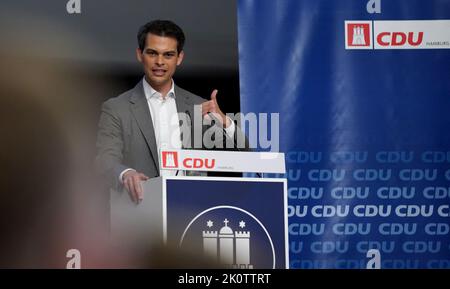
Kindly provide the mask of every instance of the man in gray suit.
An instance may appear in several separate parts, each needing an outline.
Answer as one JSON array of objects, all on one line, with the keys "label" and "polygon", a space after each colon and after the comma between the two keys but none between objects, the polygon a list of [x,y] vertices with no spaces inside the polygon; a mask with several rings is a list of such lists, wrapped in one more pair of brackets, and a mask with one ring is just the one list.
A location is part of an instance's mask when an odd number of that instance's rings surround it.
[{"label": "man in gray suit", "polygon": [[[109,180],[111,187],[119,191],[124,186],[134,202],[139,203],[143,198],[141,182],[160,175],[174,175],[175,172],[159,172],[158,151],[162,149],[170,149],[193,148],[193,139],[195,128],[204,131],[205,127],[193,125],[190,118],[195,115],[194,108],[199,108],[203,117],[213,116],[215,123],[214,128],[219,129],[221,134],[234,141],[238,139],[245,139],[233,121],[220,110],[216,99],[217,89],[212,92],[210,102],[177,86],[172,79],[177,67],[182,63],[184,56],[183,48],[185,37],[181,28],[171,21],[157,20],[148,23],[141,27],[138,33],[138,40],[139,46],[136,50],[137,59],[143,66],[145,77],[132,89],[114,98],[110,99],[103,104],[99,125],[97,144],[98,151],[97,160],[100,169]],[[187,123],[189,130],[185,130]],[[181,126],[182,121],[185,125]],[[215,144],[221,141],[217,140]]]}]

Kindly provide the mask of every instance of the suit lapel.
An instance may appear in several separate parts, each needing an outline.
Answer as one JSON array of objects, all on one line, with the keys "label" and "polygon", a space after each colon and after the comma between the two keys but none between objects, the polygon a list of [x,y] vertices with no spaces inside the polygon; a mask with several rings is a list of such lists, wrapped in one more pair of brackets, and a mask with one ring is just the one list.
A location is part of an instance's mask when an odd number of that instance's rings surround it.
[{"label": "suit lapel", "polygon": [[[185,148],[192,148],[192,123],[194,115],[194,104],[189,101],[190,99],[189,95],[185,93],[182,89],[175,85],[175,98],[177,110],[178,113],[191,118],[190,120],[186,120],[186,124],[189,128],[190,134],[182,133],[181,137],[182,147]],[[184,132],[183,131],[180,121],[180,132]],[[187,143],[189,147],[185,147]]]},{"label": "suit lapel", "polygon": [[155,134],[152,120],[148,105],[147,100],[144,93],[142,80],[136,86],[133,91],[133,93],[130,97],[131,106],[131,110],[146,141],[150,149],[151,155],[157,169],[159,170],[158,152],[156,142]]},{"label": "suit lapel", "polygon": [[182,89],[175,85],[174,91],[175,89],[176,103],[178,113],[185,113],[188,111],[190,112],[188,113],[193,113],[193,104],[189,102],[189,95],[185,94]]}]

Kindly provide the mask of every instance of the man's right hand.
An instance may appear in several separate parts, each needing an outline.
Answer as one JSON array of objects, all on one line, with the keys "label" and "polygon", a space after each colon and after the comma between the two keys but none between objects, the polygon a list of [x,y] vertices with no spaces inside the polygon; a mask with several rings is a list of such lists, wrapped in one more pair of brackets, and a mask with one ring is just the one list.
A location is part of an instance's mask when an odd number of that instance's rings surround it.
[{"label": "man's right hand", "polygon": [[147,176],[134,170],[129,170],[131,171],[128,171],[122,176],[123,184],[128,192],[133,202],[137,204],[139,204],[143,199],[143,191],[142,187],[141,182],[150,179]]}]

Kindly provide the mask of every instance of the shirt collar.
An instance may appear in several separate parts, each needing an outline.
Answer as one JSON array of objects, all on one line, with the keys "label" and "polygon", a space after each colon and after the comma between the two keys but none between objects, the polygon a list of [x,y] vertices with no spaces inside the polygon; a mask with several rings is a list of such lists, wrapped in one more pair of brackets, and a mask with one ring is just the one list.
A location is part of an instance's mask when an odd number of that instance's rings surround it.
[{"label": "shirt collar", "polygon": [[[144,93],[147,100],[148,100],[153,97],[160,98],[162,99],[162,94],[157,91],[146,81],[145,76],[143,79],[143,83]],[[174,82],[172,78],[172,83],[171,88],[167,94],[168,97],[171,97],[175,99],[175,95]]]}]

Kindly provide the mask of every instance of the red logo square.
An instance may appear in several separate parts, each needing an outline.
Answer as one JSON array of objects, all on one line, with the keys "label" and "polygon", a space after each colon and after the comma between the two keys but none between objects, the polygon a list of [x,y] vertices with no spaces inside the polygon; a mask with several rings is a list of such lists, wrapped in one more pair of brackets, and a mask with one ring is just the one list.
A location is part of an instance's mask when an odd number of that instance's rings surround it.
[{"label": "red logo square", "polygon": [[178,168],[178,152],[170,151],[163,151],[162,154],[162,164],[163,168]]}]

